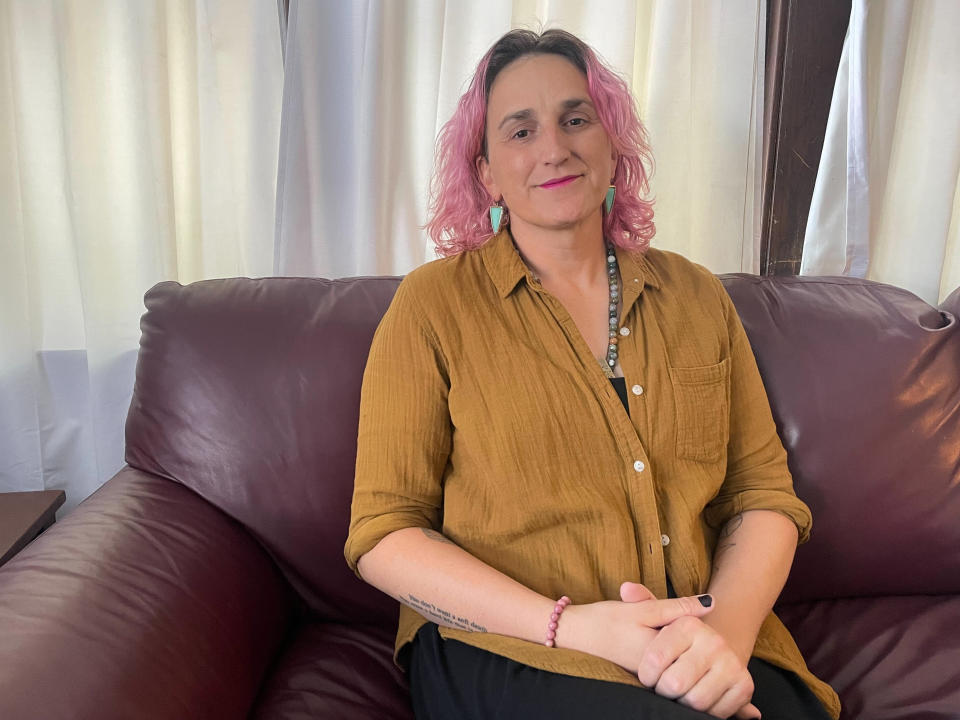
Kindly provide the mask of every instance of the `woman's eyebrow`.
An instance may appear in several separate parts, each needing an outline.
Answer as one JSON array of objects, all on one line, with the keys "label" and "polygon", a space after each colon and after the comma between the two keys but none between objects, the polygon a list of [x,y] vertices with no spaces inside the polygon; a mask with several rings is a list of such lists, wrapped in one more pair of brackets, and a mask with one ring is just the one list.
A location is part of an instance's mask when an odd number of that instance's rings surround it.
[{"label": "woman's eyebrow", "polygon": [[[529,108],[509,114],[503,118],[497,128],[499,130],[506,124],[511,121],[517,120],[521,121],[530,119],[534,115],[534,111]],[[561,109],[565,111],[571,110],[579,107],[582,105],[594,109],[593,103],[589,99],[583,98],[572,98],[566,100],[561,103]]]},{"label": "woman's eyebrow", "polygon": [[589,99],[581,98],[572,98],[564,101],[561,105],[562,109],[567,110],[572,110],[582,105],[589,106],[590,109],[595,109],[593,104]]},{"label": "woman's eyebrow", "polygon": [[504,117],[498,126],[498,130],[502,128],[507,123],[514,120],[526,120],[532,117],[534,113],[532,109],[528,108],[523,110],[518,111]]}]

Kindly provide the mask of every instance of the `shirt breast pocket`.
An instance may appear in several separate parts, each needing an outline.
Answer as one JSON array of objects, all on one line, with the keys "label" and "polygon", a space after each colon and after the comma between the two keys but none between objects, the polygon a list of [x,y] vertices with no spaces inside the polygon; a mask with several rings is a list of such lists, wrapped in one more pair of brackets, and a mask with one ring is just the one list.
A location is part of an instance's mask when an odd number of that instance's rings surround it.
[{"label": "shirt breast pocket", "polygon": [[729,437],[729,394],[730,361],[728,357],[718,364],[698,367],[670,367],[670,374],[673,387],[676,407],[676,452],[679,457],[709,464],[723,459]]}]

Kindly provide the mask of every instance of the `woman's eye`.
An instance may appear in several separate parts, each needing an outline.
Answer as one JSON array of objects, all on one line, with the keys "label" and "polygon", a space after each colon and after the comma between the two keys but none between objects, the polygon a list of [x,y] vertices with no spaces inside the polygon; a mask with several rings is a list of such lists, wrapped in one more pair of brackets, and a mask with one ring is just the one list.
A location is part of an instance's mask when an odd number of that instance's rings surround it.
[{"label": "woman's eye", "polygon": [[514,133],[513,137],[518,139],[522,139],[526,138],[529,134],[529,129],[520,129]]},{"label": "woman's eye", "polygon": [[586,123],[586,120],[583,118],[572,118],[567,122],[573,126],[580,126]]}]

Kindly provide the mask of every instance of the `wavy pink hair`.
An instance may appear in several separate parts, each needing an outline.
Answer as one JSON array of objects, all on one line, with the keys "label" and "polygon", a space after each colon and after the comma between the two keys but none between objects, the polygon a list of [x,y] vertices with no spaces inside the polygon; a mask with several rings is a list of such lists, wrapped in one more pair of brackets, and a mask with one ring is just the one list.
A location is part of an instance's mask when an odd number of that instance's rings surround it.
[{"label": "wavy pink hair", "polygon": [[[488,213],[491,200],[478,175],[475,159],[486,154],[485,139],[486,114],[489,91],[497,74],[514,60],[530,54],[557,54],[569,60],[586,75],[588,91],[618,157],[614,180],[616,196],[612,211],[604,216],[604,234],[610,241],[627,250],[645,251],[655,233],[652,201],[644,199],[649,191],[649,177],[653,162],[646,131],[637,114],[632,96],[624,80],[598,57],[591,48],[573,34],[553,29],[540,34],[527,30],[514,30],[501,37],[482,58],[466,91],[461,97],[453,116],[443,127],[437,140],[435,169],[431,184],[430,216],[426,228],[440,256],[448,256],[480,247],[493,236]],[[510,214],[505,209],[504,223]]]}]

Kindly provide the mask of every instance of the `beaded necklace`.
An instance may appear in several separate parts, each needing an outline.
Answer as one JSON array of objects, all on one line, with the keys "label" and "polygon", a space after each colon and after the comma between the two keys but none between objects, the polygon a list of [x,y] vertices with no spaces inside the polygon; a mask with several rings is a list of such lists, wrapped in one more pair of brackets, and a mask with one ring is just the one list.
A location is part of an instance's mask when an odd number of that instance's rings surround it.
[{"label": "beaded necklace", "polygon": [[605,242],[607,257],[607,265],[609,292],[609,342],[606,355],[606,362],[601,364],[605,374],[609,378],[614,378],[614,369],[617,363],[618,355],[618,338],[617,333],[619,300],[618,265],[614,249],[610,242]]},{"label": "beaded necklace", "polygon": [[[617,333],[620,290],[619,285],[619,270],[614,247],[605,239],[605,245],[609,293],[609,340],[605,359],[596,358],[606,377],[610,379],[615,378],[614,370],[618,359],[618,338]],[[534,274],[533,279],[539,283],[539,278]]]}]

